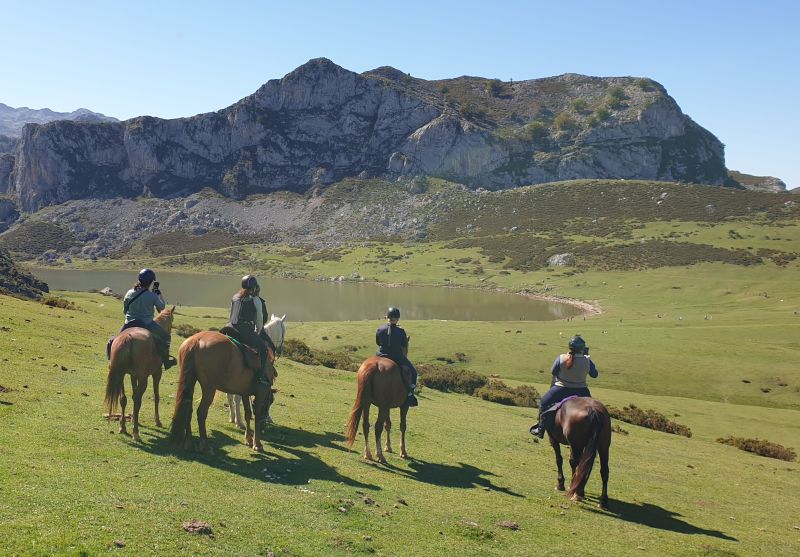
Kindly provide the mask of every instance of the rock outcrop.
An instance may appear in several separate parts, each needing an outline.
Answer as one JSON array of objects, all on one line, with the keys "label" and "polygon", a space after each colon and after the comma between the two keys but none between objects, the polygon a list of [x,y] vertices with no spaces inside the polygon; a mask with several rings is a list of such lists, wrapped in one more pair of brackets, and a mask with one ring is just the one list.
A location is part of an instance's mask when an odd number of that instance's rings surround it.
[{"label": "rock outcrop", "polygon": [[82,108],[68,113],[64,112],[57,112],[46,108],[42,109],[31,109],[27,107],[16,108],[0,103],[0,136],[11,138],[19,137],[25,124],[30,123],[36,123],[40,124],[60,120],[70,120],[90,122],[95,121],[119,121],[114,118]]},{"label": "rock outcrop", "polygon": [[324,59],[314,59],[279,80],[271,80],[251,95],[218,112],[171,120],[143,116],[122,122],[59,122],[25,126],[12,163],[0,163],[0,186],[27,212],[72,199],[186,195],[208,186],[231,198],[278,189],[303,191],[353,176],[391,178],[424,174],[491,189],[578,178],[647,179],[724,185],[728,179],[722,143],[685,115],[661,86],[647,79],[590,77],[572,74],[514,83],[467,77],[432,82],[414,78],[388,67],[357,75]]},{"label": "rock outcrop", "polygon": [[21,297],[37,299],[44,293],[49,291],[47,284],[17,266],[11,258],[6,250],[0,248],[0,294],[9,294]]},{"label": "rock outcrop", "polygon": [[746,174],[730,169],[729,174],[730,178],[734,180],[743,187],[748,190],[763,191],[777,193],[787,192],[787,184],[778,178],[770,176],[758,176]]}]

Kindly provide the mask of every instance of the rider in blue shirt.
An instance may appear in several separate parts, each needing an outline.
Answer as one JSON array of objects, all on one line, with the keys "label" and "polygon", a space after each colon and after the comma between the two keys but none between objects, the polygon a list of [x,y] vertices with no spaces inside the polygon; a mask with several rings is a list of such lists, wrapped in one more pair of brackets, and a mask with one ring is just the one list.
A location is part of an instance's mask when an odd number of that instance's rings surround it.
[{"label": "rider in blue shirt", "polygon": [[375,355],[390,358],[400,366],[404,366],[409,368],[411,372],[411,380],[409,385],[408,402],[408,406],[417,406],[418,402],[414,394],[418,373],[414,366],[407,358],[408,344],[408,338],[403,328],[398,325],[400,314],[400,309],[393,307],[389,307],[386,314],[387,323],[378,328],[376,332],[376,344],[380,347]]}]

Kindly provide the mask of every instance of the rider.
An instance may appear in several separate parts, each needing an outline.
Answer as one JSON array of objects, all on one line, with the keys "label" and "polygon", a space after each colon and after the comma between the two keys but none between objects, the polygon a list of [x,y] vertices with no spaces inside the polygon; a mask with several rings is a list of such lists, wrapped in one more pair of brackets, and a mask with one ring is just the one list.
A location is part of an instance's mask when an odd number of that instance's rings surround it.
[{"label": "rider", "polygon": [[575,395],[583,397],[591,396],[586,380],[587,374],[593,378],[598,378],[598,371],[589,356],[589,350],[584,339],[579,334],[569,340],[569,353],[559,355],[555,360],[552,367],[553,378],[550,389],[541,398],[539,408],[539,421],[531,427],[529,431],[533,435],[543,438],[545,431],[552,428],[554,413],[546,413],[549,408],[568,397]]},{"label": "rider", "polygon": [[247,345],[257,349],[261,360],[261,368],[256,378],[257,383],[264,383],[269,389],[269,383],[266,373],[266,369],[269,362],[267,352],[267,343],[261,338],[258,326],[258,315],[261,311],[261,329],[263,329],[263,320],[266,313],[266,305],[258,295],[260,287],[255,276],[245,275],[241,282],[241,288],[232,298],[229,325],[237,331],[242,342]]},{"label": "rider", "polygon": [[139,271],[137,283],[126,294],[123,301],[123,308],[125,315],[125,322],[120,332],[132,327],[140,327],[149,330],[153,337],[158,352],[163,361],[164,369],[168,369],[177,363],[176,359],[169,355],[171,336],[159,324],[155,322],[153,316],[154,310],[163,311],[166,305],[159,287],[159,283],[155,282],[156,276],[153,270],[146,268]]},{"label": "rider", "polygon": [[405,366],[409,368],[412,375],[410,384],[408,386],[408,406],[417,406],[418,402],[414,394],[417,378],[417,371],[411,362],[407,359],[408,339],[404,329],[397,325],[400,317],[400,309],[393,307],[389,307],[386,313],[387,323],[378,328],[376,332],[376,343],[379,347],[376,355],[382,357],[386,357],[391,359],[400,366]]}]

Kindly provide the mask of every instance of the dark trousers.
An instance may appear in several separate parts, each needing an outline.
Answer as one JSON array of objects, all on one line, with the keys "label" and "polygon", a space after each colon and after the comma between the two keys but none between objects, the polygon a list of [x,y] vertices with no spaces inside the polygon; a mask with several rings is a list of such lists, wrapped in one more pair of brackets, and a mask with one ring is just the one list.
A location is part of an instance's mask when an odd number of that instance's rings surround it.
[{"label": "dark trousers", "polygon": [[260,335],[255,333],[252,325],[248,324],[231,325],[237,332],[241,341],[247,345],[258,350],[261,361],[261,373],[266,378],[265,370],[268,363],[267,343]]},{"label": "dark trousers", "polygon": [[[154,321],[147,324],[139,320],[133,320],[124,324],[120,330],[120,333],[129,328],[137,327],[146,329],[151,332],[156,345],[157,350],[162,359],[166,360],[169,355],[171,340],[171,336],[159,325]],[[111,343],[115,337],[111,337],[108,342],[107,347],[107,355],[110,360]]]},{"label": "dark trousers", "polygon": [[553,386],[541,397],[539,406],[540,410],[540,424],[544,425],[546,430],[550,431],[554,423],[555,413],[546,411],[559,402],[570,396],[576,396],[587,397],[591,396],[588,387],[578,388],[573,388]]},{"label": "dark trousers", "polygon": [[386,357],[392,360],[400,366],[402,367],[404,366],[409,368],[411,373],[411,384],[416,385],[417,383],[418,373],[416,369],[413,364],[409,361],[407,357],[403,356],[390,356],[379,351],[375,355],[382,357]]}]

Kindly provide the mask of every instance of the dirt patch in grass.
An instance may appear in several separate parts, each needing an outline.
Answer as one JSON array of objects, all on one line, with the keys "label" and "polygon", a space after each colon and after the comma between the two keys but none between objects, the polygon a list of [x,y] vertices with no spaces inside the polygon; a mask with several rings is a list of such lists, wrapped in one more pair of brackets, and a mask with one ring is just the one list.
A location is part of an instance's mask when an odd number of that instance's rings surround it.
[{"label": "dirt patch in grass", "polygon": [[730,445],[742,450],[766,457],[792,462],[796,459],[796,453],[793,449],[785,447],[779,444],[756,438],[746,438],[730,436],[725,438],[719,438],[715,441],[719,443]]}]

